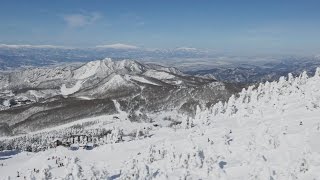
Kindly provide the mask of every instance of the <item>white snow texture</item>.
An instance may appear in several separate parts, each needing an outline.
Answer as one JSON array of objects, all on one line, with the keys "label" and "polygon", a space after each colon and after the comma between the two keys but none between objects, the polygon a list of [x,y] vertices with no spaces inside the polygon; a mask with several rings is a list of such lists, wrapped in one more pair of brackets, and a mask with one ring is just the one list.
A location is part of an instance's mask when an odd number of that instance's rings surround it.
[{"label": "white snow texture", "polygon": [[[154,126],[149,123],[135,123],[127,120],[126,113],[119,110],[118,120],[108,116],[85,121],[100,121],[95,126],[113,128],[119,128],[126,132],[136,134],[133,138],[119,142],[107,140],[111,143],[102,144],[92,150],[80,149],[76,151],[72,151],[64,147],[53,148],[35,153],[25,152],[15,153],[4,156],[0,160],[0,179],[65,179],[248,179],[270,180],[283,179],[319,179],[320,172],[320,70],[318,67],[315,76],[308,78],[306,72],[295,78],[290,74],[287,78],[281,77],[278,82],[264,83],[255,88],[251,87],[232,97],[225,103],[220,102],[207,109],[197,109],[196,117],[191,117],[169,114],[171,118],[182,123],[171,126],[162,126],[160,120],[156,121],[160,126]],[[64,167],[57,167],[56,160],[64,163]],[[91,72],[81,74],[87,77]],[[163,76],[163,78],[170,78],[170,76]],[[19,171],[20,178],[16,178]],[[142,80],[135,77],[138,82]],[[139,135],[140,130],[144,135]],[[77,79],[83,79],[80,75]]]}]

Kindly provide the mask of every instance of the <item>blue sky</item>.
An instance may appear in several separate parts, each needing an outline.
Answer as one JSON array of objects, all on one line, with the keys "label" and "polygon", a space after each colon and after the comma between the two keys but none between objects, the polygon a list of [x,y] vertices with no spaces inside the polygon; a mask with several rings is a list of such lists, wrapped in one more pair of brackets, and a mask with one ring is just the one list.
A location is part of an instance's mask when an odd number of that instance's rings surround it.
[{"label": "blue sky", "polygon": [[189,47],[211,49],[217,51],[222,51],[256,53],[320,53],[320,1],[316,0],[281,0],[256,1],[236,0],[195,0],[191,1],[173,0],[129,0],[125,1],[95,0],[1,0],[0,11],[0,44],[46,44],[81,47],[90,47],[98,45],[120,43],[133,45],[148,48],[164,48]]}]

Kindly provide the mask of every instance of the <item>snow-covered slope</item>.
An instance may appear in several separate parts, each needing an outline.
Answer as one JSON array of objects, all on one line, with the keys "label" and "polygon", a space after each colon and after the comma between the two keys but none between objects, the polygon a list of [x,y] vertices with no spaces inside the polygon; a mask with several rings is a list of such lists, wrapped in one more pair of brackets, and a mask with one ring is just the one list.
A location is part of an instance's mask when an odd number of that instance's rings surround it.
[{"label": "snow-covered slope", "polygon": [[75,85],[73,87],[69,88],[68,89],[64,83],[61,87],[61,91],[60,89],[62,95],[66,95],[64,96],[72,94],[78,91],[81,87],[82,83],[81,81],[77,81]]},{"label": "snow-covered slope", "polygon": [[[18,137],[2,140],[2,144],[13,146],[18,143],[22,148],[26,142],[32,143],[32,139],[43,137],[55,137],[63,134],[67,137],[68,132],[88,132],[95,137],[102,132],[101,128],[111,129],[111,135],[93,141],[100,146],[90,150],[80,149],[76,151],[72,151],[64,147],[51,148],[37,153],[9,151],[1,152],[3,165],[0,169],[2,179],[16,178],[18,171],[21,179],[44,179],[48,178],[67,179],[223,179],[311,179],[318,179],[320,175],[320,123],[319,119],[320,113],[320,69],[317,69],[315,76],[309,79],[305,73],[294,79],[290,74],[288,79],[282,78],[277,82],[261,84],[256,88],[252,87],[242,91],[238,96],[233,96],[225,103],[218,103],[209,108],[202,109],[198,107],[194,118],[174,112],[168,111],[160,112],[167,117],[161,121],[156,119],[151,123],[135,123],[127,120],[126,112],[120,111],[119,104],[115,101],[118,112],[117,118],[106,116],[94,119],[85,119],[79,122],[78,127],[74,124],[57,129],[27,136]],[[47,139],[43,139],[41,144],[34,143],[34,148],[43,147]],[[64,163],[62,167],[58,167],[60,163]]]},{"label": "snow-covered slope", "polygon": [[79,79],[85,79],[92,76],[100,77],[104,77],[109,75],[113,73],[117,73],[124,74],[130,73],[139,74],[143,72],[145,68],[143,65],[135,61],[130,60],[114,61],[113,61],[109,58],[107,58],[102,60],[92,61],[79,68],[74,71],[74,77],[72,78]]},{"label": "snow-covered slope", "polygon": [[87,63],[80,66],[71,66],[39,68],[2,74],[0,74],[0,97],[0,125],[4,124],[7,135],[13,135],[51,127],[85,118],[109,114],[114,112],[115,107],[112,103],[112,99],[119,101],[122,110],[127,112],[129,117],[133,121],[149,121],[150,119],[147,114],[164,110],[169,110],[173,109],[187,114],[194,115],[196,105],[206,106],[228,98],[238,89],[225,86],[225,84],[217,82],[213,79],[192,76],[184,74],[175,68],[162,66],[153,64],[145,64],[130,60],[120,60],[116,61],[106,58],[107,59],[98,60]]},{"label": "snow-covered slope", "polygon": [[167,72],[163,71],[160,71],[150,70],[146,72],[145,71],[144,75],[150,77],[162,80],[170,79],[175,78],[175,76]]},{"label": "snow-covered slope", "polygon": [[[50,68],[42,68],[26,69],[26,70],[0,74],[0,98],[5,100],[2,102],[11,100],[17,102],[19,98],[24,98],[29,100],[29,103],[38,102],[39,99],[47,99],[57,95],[70,96],[77,96],[77,92],[81,91],[82,92],[95,87],[101,86],[101,82],[107,79],[112,79],[110,76],[118,75],[122,77],[114,76],[121,79],[128,75],[134,77],[127,79],[130,83],[135,83],[131,80],[137,81],[138,78],[144,82],[148,81],[148,84],[159,84],[168,83],[173,85],[177,84],[181,84],[181,76],[189,77],[176,69],[153,64],[142,64],[136,61],[130,60],[113,61],[109,57],[102,60],[91,61],[79,67],[74,66],[70,66]],[[7,106],[1,106],[4,104],[0,102],[0,109],[6,109]],[[97,93],[101,95],[108,92],[102,91]],[[40,93],[48,91],[49,89],[51,93]],[[112,89],[117,89],[117,87],[113,85]],[[170,79],[173,81],[167,82],[166,80]],[[149,80],[142,80],[147,78]],[[4,93],[6,92],[12,92],[10,93]]]}]

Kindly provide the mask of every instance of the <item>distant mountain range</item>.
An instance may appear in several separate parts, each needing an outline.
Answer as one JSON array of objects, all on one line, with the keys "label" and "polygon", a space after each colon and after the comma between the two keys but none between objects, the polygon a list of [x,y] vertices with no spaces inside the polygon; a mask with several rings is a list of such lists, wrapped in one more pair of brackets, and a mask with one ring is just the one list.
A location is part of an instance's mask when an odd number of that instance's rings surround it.
[{"label": "distant mountain range", "polygon": [[246,84],[277,80],[281,76],[285,76],[290,72],[297,75],[301,73],[305,70],[309,73],[313,74],[314,69],[320,65],[320,60],[319,55],[305,57],[301,56],[235,56],[215,53],[211,51],[187,47],[183,47],[171,49],[151,49],[138,47],[130,45],[122,44],[103,45],[92,48],[75,48],[47,45],[8,45],[0,44],[0,70],[5,71],[12,71],[26,69],[32,67],[59,66],[65,64],[69,67],[71,62],[78,66],[84,63],[97,59],[102,59],[109,57],[116,61],[126,59],[137,60],[144,63],[155,63],[170,67],[175,67],[187,74],[204,76],[209,77],[213,77],[220,81],[231,83],[239,83]]},{"label": "distant mountain range", "polygon": [[143,61],[147,61],[151,59],[155,60],[158,59],[185,58],[193,58],[206,57],[208,56],[208,52],[201,50],[186,47],[170,49],[154,49],[140,48],[133,46],[121,44],[116,44],[112,45],[99,46],[92,48],[72,48],[56,46],[46,45],[41,46],[23,45],[0,45],[0,70],[7,70],[20,68],[32,66],[41,66],[56,65],[61,63],[80,62],[86,62],[91,61],[95,59],[101,59],[106,57],[110,57],[114,59],[139,59]]},{"label": "distant mountain range", "polygon": [[286,76],[288,73],[292,73],[295,77],[305,71],[306,71],[308,75],[314,74],[316,68],[320,66],[320,58],[316,57],[286,57],[288,58],[283,58],[276,61],[269,61],[271,62],[264,61],[253,63],[254,62],[244,63],[231,63],[227,65],[217,66],[216,67],[202,70],[194,70],[185,72],[192,75],[198,75],[212,77],[220,81],[225,82],[234,83],[251,84],[264,82],[269,81],[269,82],[277,80],[282,76]]}]

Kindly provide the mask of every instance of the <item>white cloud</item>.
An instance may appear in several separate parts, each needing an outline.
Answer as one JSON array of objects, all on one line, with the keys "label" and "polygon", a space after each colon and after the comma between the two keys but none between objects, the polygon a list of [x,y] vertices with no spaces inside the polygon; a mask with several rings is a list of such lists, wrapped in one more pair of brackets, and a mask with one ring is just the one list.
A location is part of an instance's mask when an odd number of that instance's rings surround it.
[{"label": "white cloud", "polygon": [[94,12],[92,13],[85,13],[87,14],[82,13],[74,14],[64,15],[63,18],[69,27],[75,28],[78,27],[83,27],[91,24],[95,22],[101,18],[102,17],[100,13]]},{"label": "white cloud", "polygon": [[63,46],[47,45],[30,45],[26,44],[20,45],[22,44],[18,45],[10,44],[11,45],[7,44],[0,44],[0,48],[68,48]]},{"label": "white cloud", "polygon": [[176,50],[180,50],[189,51],[196,51],[197,49],[196,48],[188,47],[178,47],[180,48],[176,48]]},{"label": "white cloud", "polygon": [[132,45],[130,45],[118,43],[117,44],[103,45],[99,45],[95,47],[98,48],[105,48],[120,49],[138,49],[139,47]]}]

